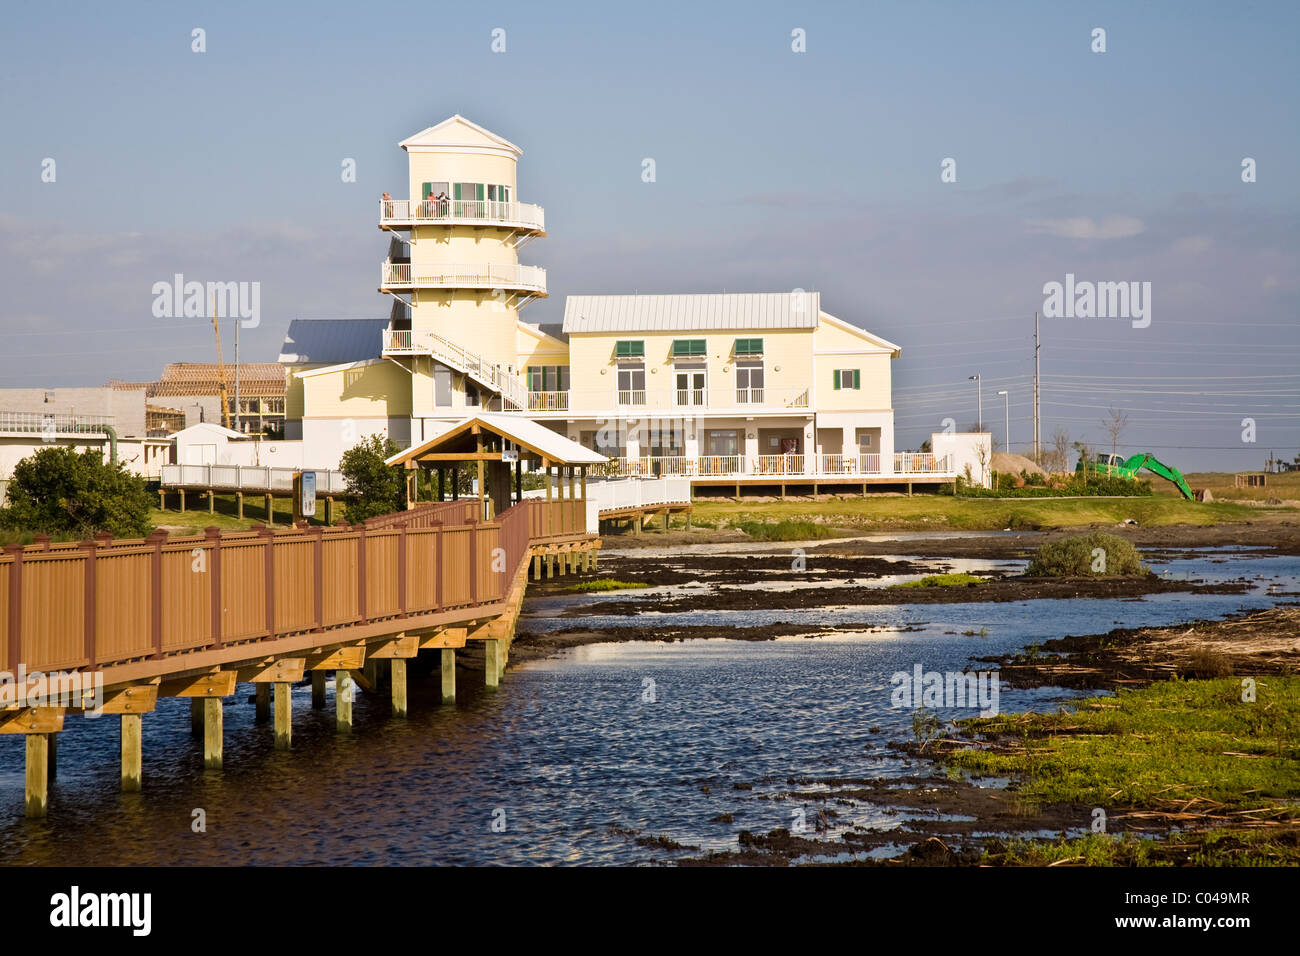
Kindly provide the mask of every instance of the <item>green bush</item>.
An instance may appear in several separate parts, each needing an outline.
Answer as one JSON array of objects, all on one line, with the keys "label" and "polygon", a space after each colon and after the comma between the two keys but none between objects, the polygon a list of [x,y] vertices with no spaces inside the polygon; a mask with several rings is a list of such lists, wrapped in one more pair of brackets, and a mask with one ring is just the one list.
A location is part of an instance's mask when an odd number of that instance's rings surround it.
[{"label": "green bush", "polygon": [[100,532],[107,532],[115,537],[141,537],[151,532],[150,511],[152,501],[143,478],[128,472],[121,463],[105,464],[100,450],[88,449],[79,453],[73,448],[57,446],[42,449],[17,463],[7,489],[6,506],[0,509],[0,527],[16,532],[43,533],[57,539],[86,539]]},{"label": "green bush", "polygon": [[1140,575],[1149,573],[1142,564],[1137,549],[1128,541],[1115,535],[1102,532],[1086,533],[1042,545],[1031,559],[1025,573],[1029,576],[1113,576]]},{"label": "green bush", "polygon": [[742,521],[733,525],[755,540],[772,541],[787,541],[808,540],[835,537],[843,533],[838,529],[810,521],[785,519],[777,522]]},{"label": "green bush", "polygon": [[1043,478],[1037,475],[1038,483],[1027,482],[1024,487],[1015,487],[1013,478],[999,474],[997,487],[986,489],[972,486],[958,479],[958,495],[962,497],[1013,498],[1114,496],[1131,497],[1151,496],[1153,492],[1149,481],[1139,479],[1135,480],[1114,476],[1090,475],[1086,479],[1077,475],[1073,476],[1062,487],[1049,487],[1042,484]]},{"label": "green bush", "polygon": [[345,505],[344,514],[347,523],[356,524],[368,518],[391,513],[403,509],[406,503],[406,490],[402,469],[385,464],[385,460],[401,450],[391,438],[375,434],[343,453],[340,465],[349,492],[356,496]]}]

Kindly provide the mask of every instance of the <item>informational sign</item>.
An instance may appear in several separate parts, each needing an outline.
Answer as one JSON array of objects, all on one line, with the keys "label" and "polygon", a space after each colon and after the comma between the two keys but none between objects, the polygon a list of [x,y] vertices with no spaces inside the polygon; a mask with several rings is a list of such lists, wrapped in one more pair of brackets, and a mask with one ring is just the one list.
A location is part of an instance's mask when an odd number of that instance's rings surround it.
[{"label": "informational sign", "polygon": [[511,463],[518,462],[519,458],[519,453],[517,448],[502,449],[501,460],[506,463]]},{"label": "informational sign", "polygon": [[304,517],[311,517],[315,515],[316,507],[316,472],[301,472],[298,477],[298,490],[297,513]]}]

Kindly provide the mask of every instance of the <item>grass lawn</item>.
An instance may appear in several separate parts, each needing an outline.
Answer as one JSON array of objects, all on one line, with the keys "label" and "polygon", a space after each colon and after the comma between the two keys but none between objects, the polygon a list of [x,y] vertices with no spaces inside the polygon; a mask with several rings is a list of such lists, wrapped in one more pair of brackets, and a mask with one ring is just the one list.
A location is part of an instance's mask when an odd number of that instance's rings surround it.
[{"label": "grass lawn", "polygon": [[[1267,484],[1263,487],[1234,487],[1234,473],[1189,473],[1184,476],[1192,489],[1209,488],[1215,499],[1236,499],[1265,500],[1272,498],[1287,500],[1300,500],[1300,471],[1278,474],[1268,474],[1266,478]],[[1176,487],[1170,483],[1144,473],[1144,477],[1152,477],[1152,487],[1155,494],[1165,497],[1181,496]]]},{"label": "grass lawn", "polygon": [[[218,494],[214,503],[214,513],[209,513],[207,497],[192,493],[186,493],[186,512],[177,511],[178,496],[173,492],[168,494],[168,509],[164,511],[155,507],[150,510],[150,521],[157,527],[165,528],[174,535],[201,534],[206,527],[215,526],[222,530],[246,530],[267,521],[264,496],[249,494],[244,497],[244,519],[237,518],[237,502],[234,494]],[[291,520],[291,501],[287,498],[276,498],[273,507],[273,520],[276,527],[287,527]],[[311,524],[323,524],[325,502],[318,498],[316,518],[311,520]],[[336,501],[334,508],[335,524],[342,521],[343,503]]]},{"label": "grass lawn", "polygon": [[1257,519],[1267,510],[1228,502],[1203,504],[1165,496],[1130,498],[1026,499],[1005,500],[956,498],[946,495],[929,494],[908,496],[845,497],[822,500],[752,501],[737,502],[723,499],[696,499],[693,520],[722,528],[749,522],[775,524],[784,521],[810,521],[848,530],[895,529],[1016,530],[1115,524],[1130,518],[1145,526],[1174,525],[1210,525]]}]

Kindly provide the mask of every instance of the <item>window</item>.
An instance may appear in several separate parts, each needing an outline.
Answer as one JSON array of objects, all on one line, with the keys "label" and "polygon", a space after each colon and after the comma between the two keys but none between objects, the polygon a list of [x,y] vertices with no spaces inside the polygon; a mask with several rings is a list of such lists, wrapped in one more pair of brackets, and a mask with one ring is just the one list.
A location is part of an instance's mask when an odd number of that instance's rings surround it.
[{"label": "window", "polygon": [[427,182],[422,184],[422,199],[428,199],[449,193],[449,182],[441,181],[443,182]]},{"label": "window", "polygon": [[706,356],[706,339],[685,339],[683,340],[673,340],[672,357],[700,358]]},{"label": "window", "polygon": [[495,202],[509,202],[510,187],[503,185],[490,184],[486,187],[488,201]]},{"label": "window", "polygon": [[618,405],[645,405],[645,369],[644,364],[628,364],[619,368],[617,373],[618,387]]},{"label": "window", "polygon": [[833,386],[834,390],[848,389],[860,389],[860,370],[856,369],[839,369],[834,371],[833,376]]},{"label": "window", "polygon": [[464,201],[482,201],[484,198],[485,188],[484,184],[478,183],[454,183],[453,189],[452,199]]},{"label": "window", "polygon": [[434,396],[434,407],[452,407],[452,373],[450,369],[442,366],[436,366],[433,372]]},{"label": "window", "polygon": [[764,365],[760,362],[749,361],[736,364],[736,396],[737,404],[763,403],[764,374]]},{"label": "window", "polygon": [[569,387],[569,366],[555,366],[529,366],[527,370],[528,391],[539,392],[548,392],[567,391]]},{"label": "window", "polygon": [[640,340],[621,340],[616,342],[615,355],[616,359],[622,359],[643,358],[645,353],[644,348],[644,342]]},{"label": "window", "polygon": [[758,356],[763,354],[763,340],[760,338],[739,338],[735,340],[734,352],[737,357],[744,356]]},{"label": "window", "polygon": [[739,439],[737,430],[709,430],[706,436],[706,447],[709,456],[734,456],[739,454]]}]

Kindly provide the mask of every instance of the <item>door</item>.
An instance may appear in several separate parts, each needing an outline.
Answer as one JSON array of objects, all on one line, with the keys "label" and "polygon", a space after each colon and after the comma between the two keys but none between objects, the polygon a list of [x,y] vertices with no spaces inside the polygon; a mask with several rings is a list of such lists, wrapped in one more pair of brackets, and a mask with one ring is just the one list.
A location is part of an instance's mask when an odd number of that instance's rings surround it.
[{"label": "door", "polygon": [[701,406],[704,404],[705,374],[704,370],[678,370],[676,374],[677,405]]}]

